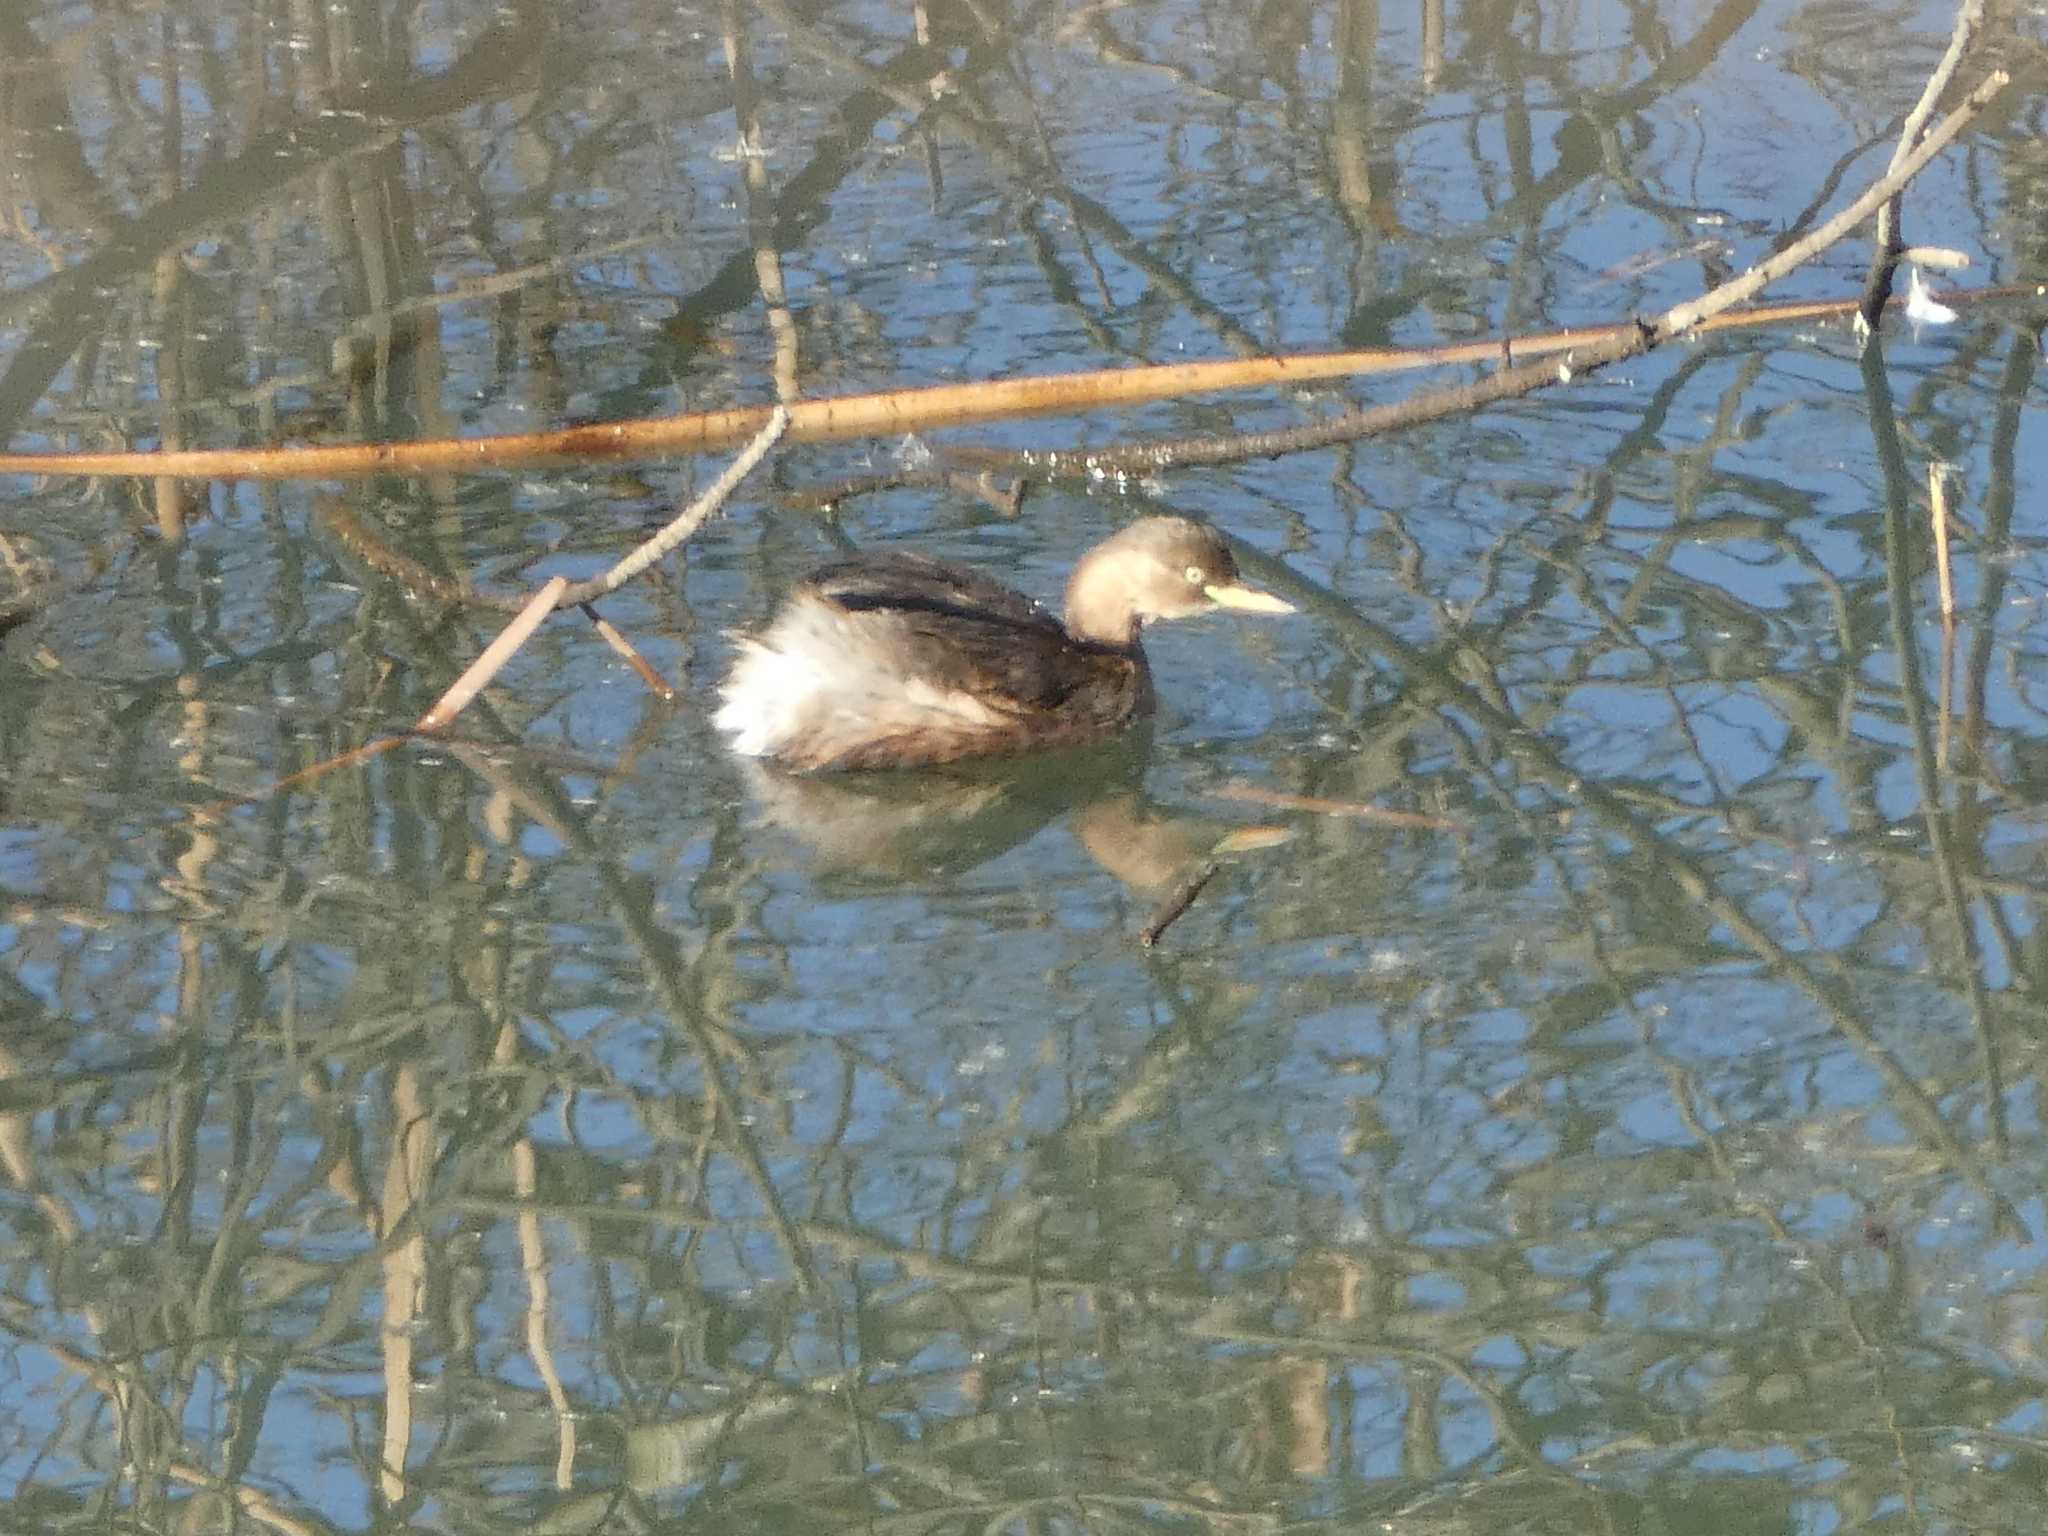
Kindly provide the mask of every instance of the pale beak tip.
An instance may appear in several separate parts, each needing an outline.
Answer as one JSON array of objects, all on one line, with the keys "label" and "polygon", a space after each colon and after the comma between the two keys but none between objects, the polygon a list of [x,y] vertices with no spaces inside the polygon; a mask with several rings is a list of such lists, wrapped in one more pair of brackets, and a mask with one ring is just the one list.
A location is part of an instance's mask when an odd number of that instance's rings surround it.
[{"label": "pale beak tip", "polygon": [[1286,614],[1298,611],[1294,605],[1275,595],[1240,583],[1234,583],[1227,585],[1214,585],[1204,588],[1205,593],[1217,606],[1238,611],[1272,614]]}]

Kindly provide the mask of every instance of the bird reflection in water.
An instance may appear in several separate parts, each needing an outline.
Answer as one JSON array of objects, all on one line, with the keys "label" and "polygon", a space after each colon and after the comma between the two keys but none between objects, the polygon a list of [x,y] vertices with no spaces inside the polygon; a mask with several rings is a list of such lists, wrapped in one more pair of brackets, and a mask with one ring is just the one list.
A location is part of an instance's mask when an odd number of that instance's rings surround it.
[{"label": "bird reflection in water", "polygon": [[740,759],[757,818],[780,834],[816,874],[898,883],[954,879],[1025,843],[1061,819],[1094,862],[1138,896],[1155,896],[1215,849],[1225,828],[1211,818],[1169,810],[1145,795],[1142,786],[1150,733],[1142,730],[1091,746],[984,764],[962,764],[943,770],[826,775],[797,774]]}]

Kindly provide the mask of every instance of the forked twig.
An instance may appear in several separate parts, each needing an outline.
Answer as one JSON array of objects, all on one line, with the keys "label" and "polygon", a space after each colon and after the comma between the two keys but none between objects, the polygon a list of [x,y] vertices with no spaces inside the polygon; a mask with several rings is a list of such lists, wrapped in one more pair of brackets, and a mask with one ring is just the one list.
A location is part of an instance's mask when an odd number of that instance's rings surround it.
[{"label": "forked twig", "polygon": [[[1923,88],[1922,94],[1905,120],[1888,169],[1894,172],[1902,164],[1929,118],[1942,92],[1948,87],[1982,20],[1983,0],[1961,0],[1947,49]],[[1897,267],[1906,254],[1900,240],[1901,193],[1894,193],[1879,210],[1873,264],[1858,311],[1865,330],[1874,330],[1890,295]]]},{"label": "forked twig", "polygon": [[[560,576],[551,579],[523,605],[508,625],[414,725],[411,735],[433,735],[445,730],[553,610],[578,604],[662,697],[673,698],[673,690],[588,606],[590,599],[618,589],[689,538],[725,501],[772,447],[787,425],[787,413],[780,405],[772,411],[765,426],[710,487],[658,532],[600,577],[573,585]],[[281,779],[269,793],[307,782],[339,766],[360,762],[400,744],[405,735],[379,739]],[[468,585],[434,577],[438,595],[450,590],[474,598]],[[339,522],[351,528],[350,539],[368,537],[344,515]]]}]

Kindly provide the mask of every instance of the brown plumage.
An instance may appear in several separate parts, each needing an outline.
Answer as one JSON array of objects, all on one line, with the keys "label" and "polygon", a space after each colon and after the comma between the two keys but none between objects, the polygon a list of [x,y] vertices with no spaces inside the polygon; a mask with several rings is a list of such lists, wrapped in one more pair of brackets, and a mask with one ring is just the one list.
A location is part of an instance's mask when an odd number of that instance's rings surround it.
[{"label": "brown plumage", "polygon": [[1179,518],[1150,518],[1133,524],[1084,556],[1068,583],[1064,624],[1026,597],[973,570],[912,555],[866,556],[822,568],[800,583],[763,632],[743,640],[714,722],[738,752],[802,770],[922,766],[1092,739],[1115,731],[1153,707],[1150,671],[1138,638],[1142,623],[1224,608],[1285,613],[1291,605],[1242,584],[1227,545],[1211,530]]}]

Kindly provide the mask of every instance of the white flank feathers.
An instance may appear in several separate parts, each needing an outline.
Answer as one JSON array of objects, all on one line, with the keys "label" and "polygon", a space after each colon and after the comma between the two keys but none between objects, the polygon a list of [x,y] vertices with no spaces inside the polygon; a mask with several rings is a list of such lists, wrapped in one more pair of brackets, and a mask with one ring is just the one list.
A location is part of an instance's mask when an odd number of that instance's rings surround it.
[{"label": "white flank feathers", "polygon": [[894,646],[895,623],[884,615],[846,612],[811,595],[793,598],[762,635],[739,639],[739,656],[720,690],[723,700],[712,721],[738,755],[776,758],[798,745],[807,756],[829,759],[878,736],[919,732],[969,736],[1006,723],[1008,716],[963,691],[938,687],[907,674]]}]

